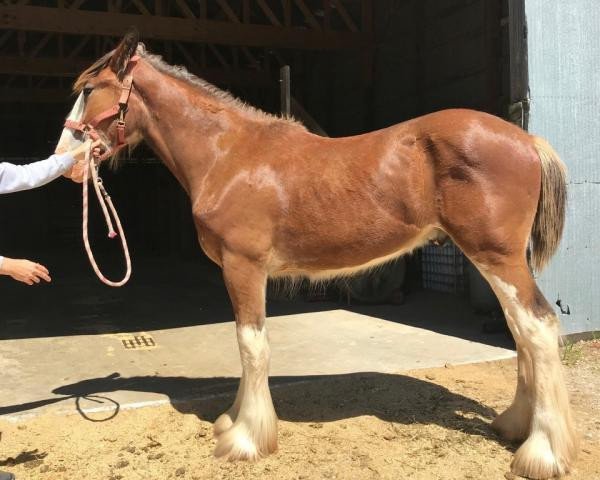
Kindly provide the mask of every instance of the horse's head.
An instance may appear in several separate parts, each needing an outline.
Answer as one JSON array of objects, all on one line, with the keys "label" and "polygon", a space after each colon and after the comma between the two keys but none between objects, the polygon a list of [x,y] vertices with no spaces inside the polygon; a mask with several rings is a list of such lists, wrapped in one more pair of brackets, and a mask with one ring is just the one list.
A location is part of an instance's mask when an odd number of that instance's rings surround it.
[{"label": "horse's head", "polygon": [[[137,62],[136,51],[138,47],[138,35],[134,30],[125,36],[116,49],[103,56],[79,76],[74,85],[74,92],[79,95],[68,117],[56,148],[56,154],[74,149],[90,138],[99,138],[104,144],[104,153],[101,160],[112,156],[125,145],[135,143],[141,139],[141,103],[133,93],[133,71]],[[70,177],[75,181],[82,181],[83,169],[76,167]]]}]

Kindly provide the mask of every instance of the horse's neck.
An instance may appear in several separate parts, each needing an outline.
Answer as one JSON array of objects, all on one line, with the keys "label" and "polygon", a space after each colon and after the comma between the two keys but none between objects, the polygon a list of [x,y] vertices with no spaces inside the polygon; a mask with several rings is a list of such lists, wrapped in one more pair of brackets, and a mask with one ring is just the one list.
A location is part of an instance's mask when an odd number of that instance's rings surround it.
[{"label": "horse's neck", "polygon": [[[141,87],[146,98],[145,102],[149,112],[149,119],[146,126],[145,137],[146,141],[179,181],[185,190],[191,195],[195,187],[202,184],[202,180],[207,174],[218,155],[218,138],[230,128],[232,112],[223,105],[218,100],[186,86],[166,76],[162,79],[153,77],[149,82],[144,77],[144,83]],[[153,96],[152,91],[161,93]]]}]

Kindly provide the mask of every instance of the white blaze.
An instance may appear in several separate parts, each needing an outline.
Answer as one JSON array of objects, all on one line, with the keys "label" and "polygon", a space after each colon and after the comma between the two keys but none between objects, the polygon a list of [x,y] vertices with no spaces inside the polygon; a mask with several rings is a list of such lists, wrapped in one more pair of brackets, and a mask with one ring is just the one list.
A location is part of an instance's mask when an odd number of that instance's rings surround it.
[{"label": "white blaze", "polygon": [[[56,153],[60,153],[72,150],[82,144],[83,142],[75,136],[73,130],[67,128],[63,128],[61,135],[55,150]],[[68,120],[80,121],[82,118],[85,106],[85,101],[83,93],[80,93],[72,109],[67,117]]]}]

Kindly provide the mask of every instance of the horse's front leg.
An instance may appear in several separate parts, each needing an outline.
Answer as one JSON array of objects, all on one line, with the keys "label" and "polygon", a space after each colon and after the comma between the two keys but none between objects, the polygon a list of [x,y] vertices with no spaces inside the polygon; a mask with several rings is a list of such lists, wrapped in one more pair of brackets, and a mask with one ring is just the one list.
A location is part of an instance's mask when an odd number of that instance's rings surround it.
[{"label": "horse's front leg", "polygon": [[215,434],[217,438],[217,445],[214,452],[216,457],[224,457],[230,460],[254,460],[274,452],[277,448],[277,420],[268,385],[268,378],[270,351],[265,324],[265,295],[267,275],[263,266],[242,256],[226,253],[223,258],[223,275],[233,305],[242,367],[242,377],[236,399],[232,407],[215,422]]}]

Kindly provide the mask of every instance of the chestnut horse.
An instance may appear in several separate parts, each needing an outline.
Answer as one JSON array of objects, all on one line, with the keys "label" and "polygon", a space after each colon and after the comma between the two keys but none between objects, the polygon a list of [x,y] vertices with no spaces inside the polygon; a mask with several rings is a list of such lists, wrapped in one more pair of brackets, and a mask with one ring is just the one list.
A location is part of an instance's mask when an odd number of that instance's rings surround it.
[{"label": "chestnut horse", "polygon": [[[268,277],[304,277],[320,279],[352,274],[391,260],[441,236],[449,236],[478,268],[498,296],[518,349],[518,381],[513,404],[491,424],[508,440],[523,441],[512,462],[514,473],[534,479],[567,474],[576,456],[577,442],[559,355],[559,319],[536,285],[528,263],[528,250],[532,268],[539,271],[556,251],[562,233],[565,207],[565,168],[550,144],[493,115],[460,109],[437,112],[366,134],[344,138],[325,138],[311,134],[301,124],[256,110],[204,81],[148,52],[132,32],[113,50],[80,75],[73,88],[81,95],[69,119],[85,124],[95,117],[97,130],[110,152],[118,143],[117,117],[101,115],[121,99],[124,79],[134,81],[126,104],[122,105],[125,143],[132,146],[143,139],[155,151],[189,194],[200,247],[221,268],[234,310],[243,373],[235,402],[215,423],[216,457],[255,460],[277,450],[277,420],[268,385],[270,351],[265,322],[265,290]],[[70,149],[84,138],[66,127],[56,149]],[[74,172],[73,179],[80,181],[80,172]]]}]

